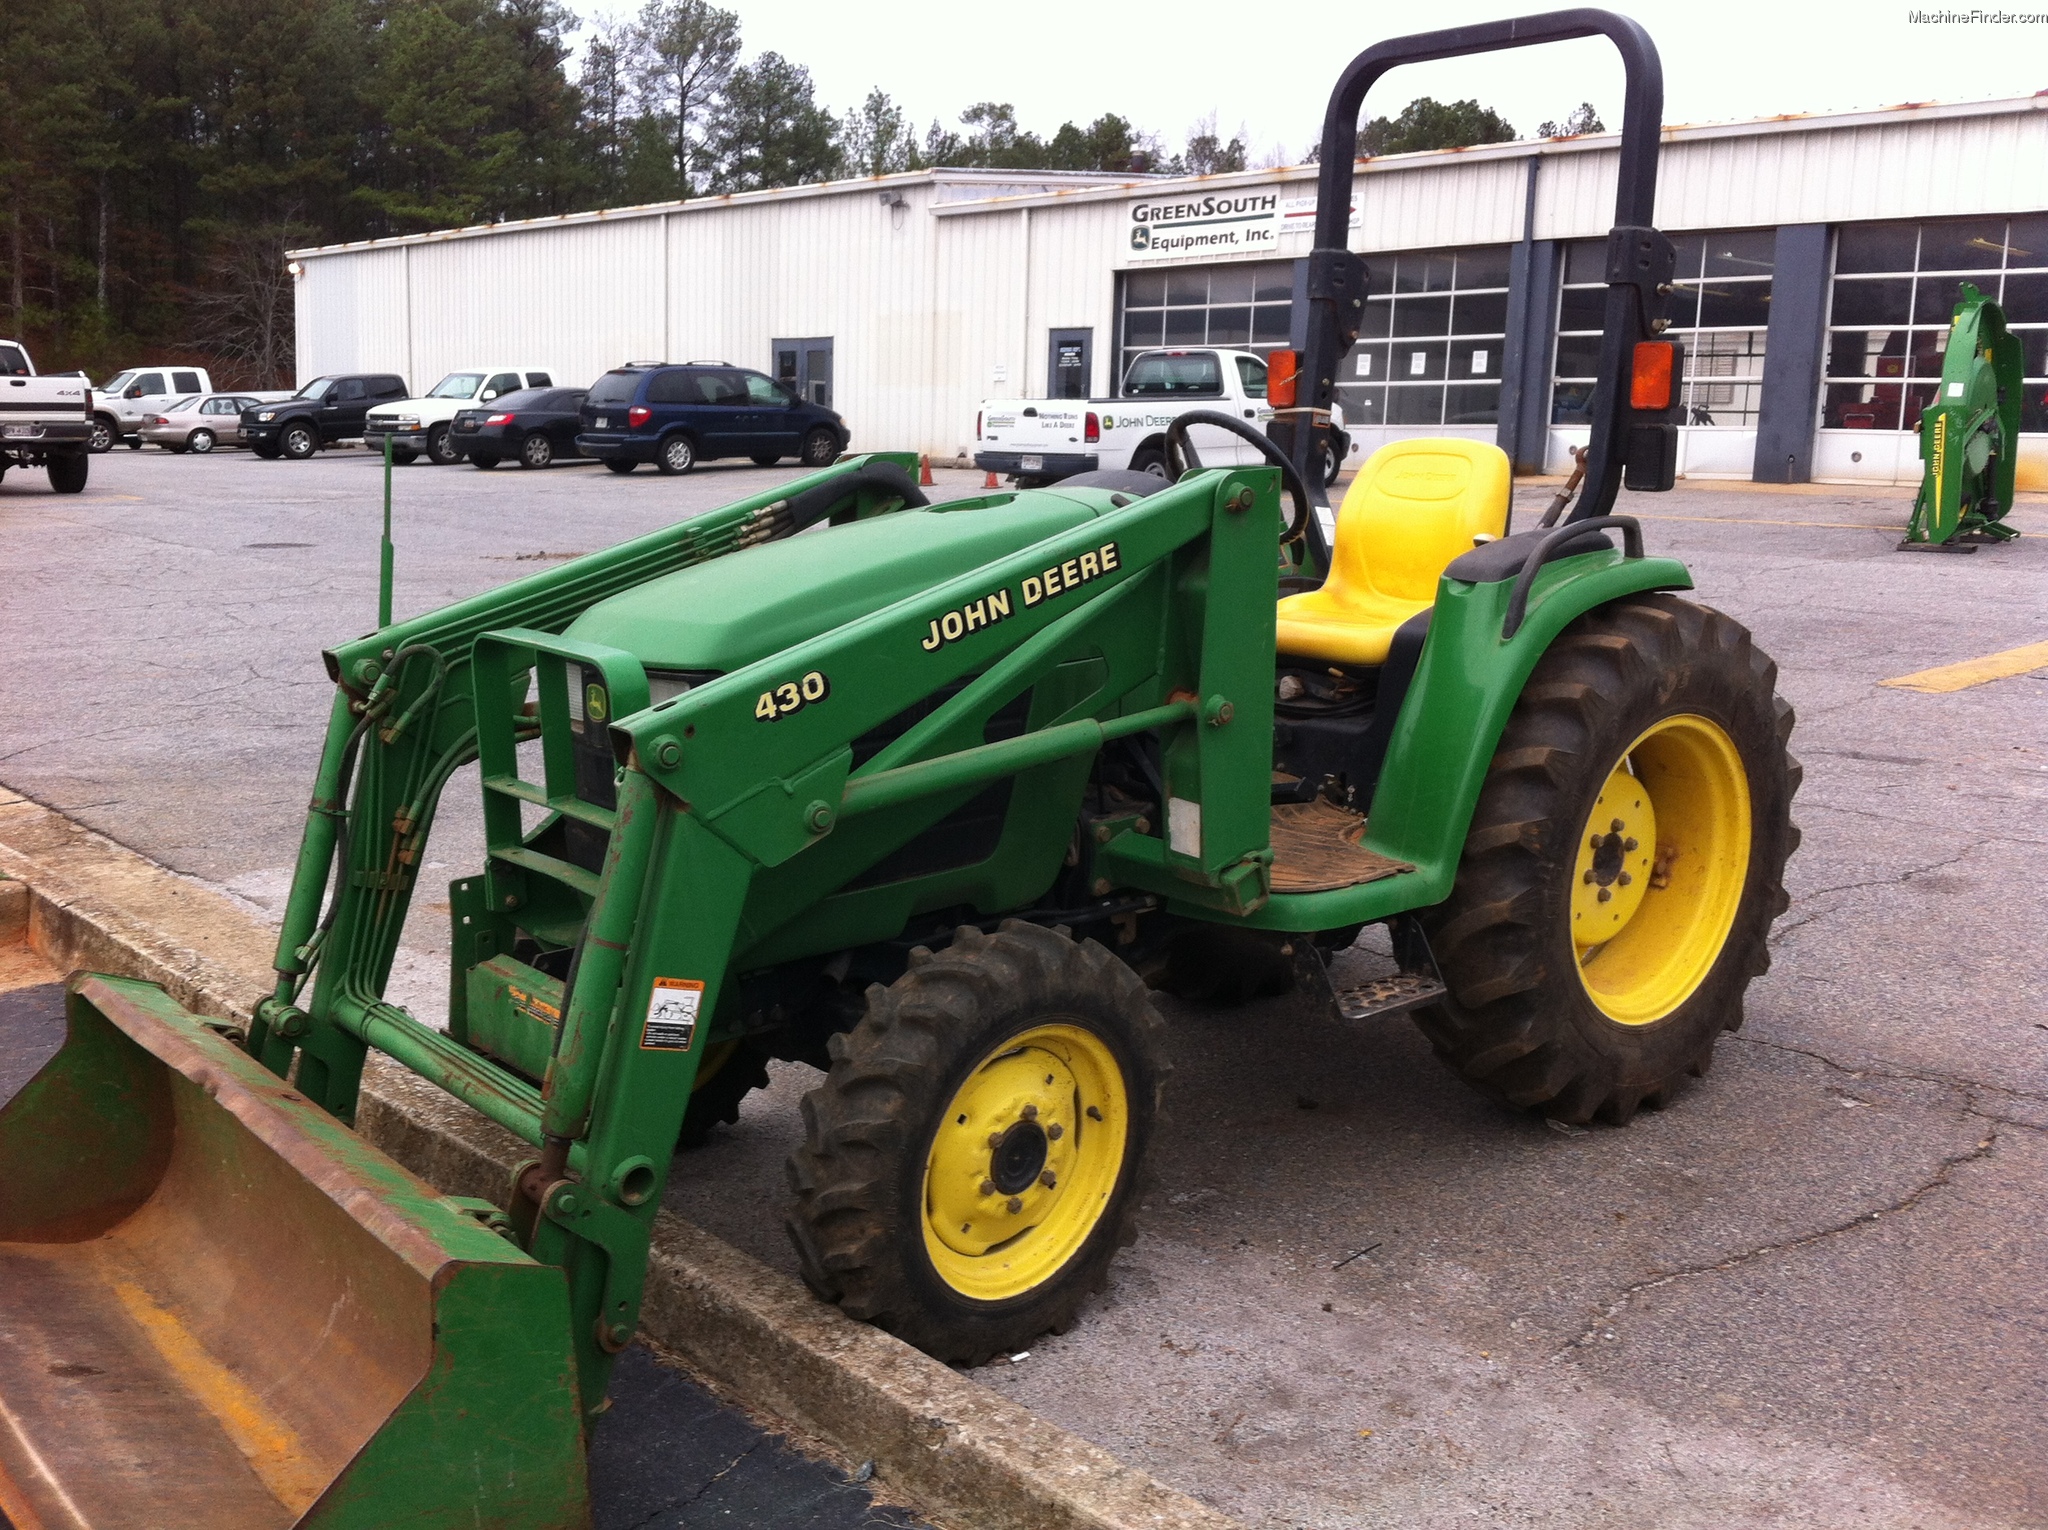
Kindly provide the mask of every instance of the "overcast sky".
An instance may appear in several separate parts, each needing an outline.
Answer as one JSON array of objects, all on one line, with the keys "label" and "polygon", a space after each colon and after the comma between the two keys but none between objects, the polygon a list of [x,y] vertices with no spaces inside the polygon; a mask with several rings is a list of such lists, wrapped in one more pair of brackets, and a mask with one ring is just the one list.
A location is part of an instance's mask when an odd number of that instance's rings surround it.
[{"label": "overcast sky", "polygon": [[[1256,163],[1280,147],[1295,162],[1318,133],[1322,106],[1343,62],[1382,37],[1536,11],[1540,4],[1442,0],[1415,6],[1274,4],[1269,0],[1147,0],[966,4],[938,0],[722,0],[741,16],[746,55],[772,49],[810,69],[822,105],[841,111],[879,84],[923,129],[935,116],[953,127],[960,109],[982,99],[1013,103],[1022,125],[1049,137],[1060,123],[1115,111],[1178,148],[1190,125],[1214,109],[1226,137],[1243,126]],[[1828,0],[1691,0],[1616,6],[1646,25],[1663,57],[1668,125],[1887,105],[1905,101],[1980,99],[2048,90],[2048,25],[1914,25],[1907,3]],[[1367,115],[1391,114],[1416,95],[1477,99],[1503,114],[1522,134],[1590,99],[1611,127],[1619,127],[1622,73],[1610,44],[1594,39],[1472,60],[1413,66],[1384,78],[1367,102]],[[633,15],[636,0],[569,0],[585,17]],[[1320,16],[1321,30],[1303,38],[1296,17]],[[2001,0],[2008,10],[2040,11],[2034,0]],[[1946,0],[1947,10],[1966,10],[1985,0]],[[1920,10],[1939,11],[1945,0],[1922,0]]]}]

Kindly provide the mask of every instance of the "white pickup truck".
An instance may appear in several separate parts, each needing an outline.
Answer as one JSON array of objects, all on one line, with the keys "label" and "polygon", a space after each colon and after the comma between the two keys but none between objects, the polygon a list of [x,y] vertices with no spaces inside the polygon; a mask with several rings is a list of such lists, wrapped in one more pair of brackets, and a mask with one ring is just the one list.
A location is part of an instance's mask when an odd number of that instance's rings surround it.
[{"label": "white pickup truck", "polygon": [[369,412],[364,432],[365,446],[380,455],[388,436],[394,463],[413,463],[423,452],[430,463],[445,465],[459,461],[461,455],[449,433],[456,413],[524,389],[554,387],[550,371],[530,368],[474,367],[451,372],[425,395],[378,406]]},{"label": "white pickup truck", "polygon": [[93,432],[93,389],[84,376],[38,377],[25,347],[16,341],[0,340],[0,479],[11,468],[45,467],[52,490],[59,493],[79,493],[86,487],[89,470],[88,451]]},{"label": "white pickup truck", "polygon": [[133,450],[142,447],[141,430],[149,415],[163,413],[167,405],[179,399],[215,391],[209,373],[203,368],[175,365],[133,368],[116,374],[97,390],[98,401],[94,413],[95,428],[90,449],[97,454],[110,450],[117,441],[125,441]]},{"label": "white pickup truck", "polygon": [[[1259,352],[1227,348],[1146,350],[1133,359],[1118,397],[1106,399],[984,399],[977,416],[976,466],[1029,483],[1047,483],[1087,471],[1122,469],[1165,475],[1164,433],[1177,417],[1192,410],[1218,410],[1263,429],[1274,413],[1267,399],[1267,366]],[[1189,437],[1207,465],[1240,465],[1262,460],[1255,447],[1216,427],[1195,426]],[[1325,465],[1324,482],[1333,483],[1351,447],[1338,415]]]}]

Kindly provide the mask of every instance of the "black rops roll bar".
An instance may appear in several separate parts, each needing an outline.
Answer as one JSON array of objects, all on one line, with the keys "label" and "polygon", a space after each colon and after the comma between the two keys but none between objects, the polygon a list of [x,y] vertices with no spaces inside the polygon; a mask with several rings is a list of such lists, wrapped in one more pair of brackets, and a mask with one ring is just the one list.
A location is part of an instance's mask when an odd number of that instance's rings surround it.
[{"label": "black rops roll bar", "polygon": [[1673,254],[1668,241],[1652,227],[1662,115],[1662,67],[1652,39],[1634,20],[1600,9],[1578,8],[1391,39],[1365,50],[1343,71],[1329,100],[1322,132],[1314,247],[1310,255],[1307,287],[1308,317],[1301,368],[1309,428],[1292,430],[1291,457],[1323,505],[1322,476],[1309,468],[1320,460],[1340,363],[1356,342],[1366,296],[1366,262],[1347,248],[1359,114],[1369,88],[1395,66],[1593,36],[1606,36],[1625,62],[1626,85],[1615,215],[1607,256],[1608,289],[1584,488],[1566,523],[1606,516],[1618,491],[1626,438],[1627,386],[1633,345],[1662,330],[1663,299],[1672,274]]}]

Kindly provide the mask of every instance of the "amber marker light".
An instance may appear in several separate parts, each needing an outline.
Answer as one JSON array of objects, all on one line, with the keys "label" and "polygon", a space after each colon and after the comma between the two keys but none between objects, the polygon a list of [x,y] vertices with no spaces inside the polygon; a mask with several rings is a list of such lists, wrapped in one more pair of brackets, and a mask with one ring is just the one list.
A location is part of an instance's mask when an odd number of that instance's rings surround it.
[{"label": "amber marker light", "polygon": [[1633,410],[1652,412],[1668,409],[1671,405],[1676,346],[1672,342],[1638,342],[1634,347],[1630,387],[1630,405]]}]

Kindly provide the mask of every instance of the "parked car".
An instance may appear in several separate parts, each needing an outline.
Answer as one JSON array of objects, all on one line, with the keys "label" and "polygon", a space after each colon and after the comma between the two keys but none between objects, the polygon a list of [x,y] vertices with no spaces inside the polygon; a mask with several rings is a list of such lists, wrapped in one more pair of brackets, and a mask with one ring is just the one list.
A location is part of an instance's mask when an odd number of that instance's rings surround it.
[{"label": "parked car", "polygon": [[299,460],[308,459],[323,446],[362,437],[367,414],[372,406],[404,398],[408,392],[402,378],[392,374],[342,374],[315,378],[286,400],[244,410],[240,424],[246,442],[257,456],[272,459],[283,456]]},{"label": "parked car", "polygon": [[538,388],[518,391],[496,399],[489,407],[461,410],[450,423],[450,450],[482,469],[494,468],[502,461],[513,460],[525,468],[543,468],[557,460],[579,458],[576,440],[586,390]]},{"label": "parked car", "polygon": [[175,453],[208,453],[220,446],[244,445],[241,423],[244,411],[261,407],[263,398],[245,394],[203,394],[173,401],[161,412],[146,416],[139,432],[142,440]]},{"label": "parked car", "polygon": [[624,473],[651,461],[662,473],[686,473],[701,460],[744,455],[763,467],[790,455],[811,466],[829,465],[847,446],[851,435],[839,413],[806,401],[766,375],[719,361],[682,364],[634,363],[608,372],[593,385],[583,403],[577,444],[582,454],[600,459],[611,471]]},{"label": "parked car", "polygon": [[[1179,415],[1197,410],[1220,411],[1264,428],[1274,413],[1267,399],[1267,362],[1259,352],[1233,348],[1147,350],[1134,358],[1115,399],[985,399],[977,414],[977,466],[1031,484],[1049,483],[1079,473],[1116,468],[1165,475],[1164,431]],[[1215,427],[1197,425],[1188,434],[1207,465],[1241,465],[1262,460],[1256,448]],[[1325,485],[1335,483],[1353,446],[1339,408],[1335,410],[1322,466]]]},{"label": "parked car", "polygon": [[381,405],[369,415],[364,432],[365,445],[381,452],[386,437],[390,438],[394,463],[411,463],[424,453],[430,462],[445,465],[459,460],[450,440],[453,420],[464,408],[494,401],[519,390],[553,387],[551,374],[539,369],[480,367],[452,371],[424,396]]},{"label": "parked car", "polygon": [[94,394],[88,380],[76,375],[38,377],[26,347],[17,341],[0,340],[0,479],[10,468],[44,466],[53,492],[78,493],[86,487],[89,473],[88,445],[94,429],[92,417]]},{"label": "parked car", "polygon": [[117,374],[95,391],[94,432],[89,449],[96,454],[110,451],[118,439],[138,450],[142,445],[141,429],[148,416],[164,412],[168,405],[180,399],[214,391],[210,376],[204,368],[175,366],[134,368]]}]

